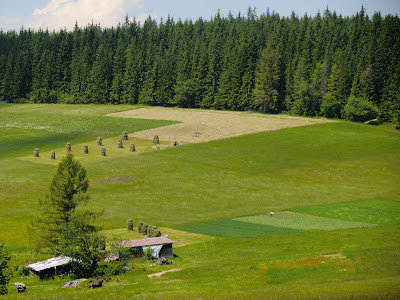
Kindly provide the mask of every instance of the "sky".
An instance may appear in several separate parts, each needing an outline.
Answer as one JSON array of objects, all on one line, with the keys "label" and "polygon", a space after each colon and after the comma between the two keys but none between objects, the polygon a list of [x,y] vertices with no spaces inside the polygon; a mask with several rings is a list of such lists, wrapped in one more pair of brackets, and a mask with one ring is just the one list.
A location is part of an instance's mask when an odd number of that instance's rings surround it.
[{"label": "sky", "polygon": [[112,27],[124,22],[126,14],[130,19],[134,18],[142,23],[149,16],[157,20],[165,19],[170,15],[175,20],[183,20],[190,19],[194,21],[201,17],[207,21],[219,11],[222,16],[227,16],[230,11],[235,17],[239,12],[245,15],[249,6],[255,8],[258,16],[268,10],[277,12],[281,16],[290,16],[293,10],[298,16],[302,16],[306,13],[310,16],[314,16],[318,11],[322,12],[328,7],[330,11],[334,11],[345,16],[351,16],[359,12],[363,5],[368,15],[372,16],[375,12],[380,11],[382,15],[390,14],[400,16],[400,0],[292,0],[198,0],[194,1],[188,0],[0,0],[0,29],[4,32],[11,30],[19,31],[21,27],[35,29],[47,29],[57,31],[61,29],[73,30],[76,20],[81,27],[93,22],[104,27]]}]

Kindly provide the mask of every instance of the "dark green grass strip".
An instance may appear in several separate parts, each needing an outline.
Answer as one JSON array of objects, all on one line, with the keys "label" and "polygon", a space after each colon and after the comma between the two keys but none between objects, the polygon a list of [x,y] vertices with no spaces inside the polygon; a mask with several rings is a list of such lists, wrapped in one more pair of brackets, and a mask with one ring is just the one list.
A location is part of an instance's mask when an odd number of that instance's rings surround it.
[{"label": "dark green grass strip", "polygon": [[277,235],[290,234],[294,234],[299,233],[304,231],[301,230],[264,225],[259,224],[255,224],[244,222],[227,219],[223,219],[225,220],[220,220],[200,223],[185,225],[181,225],[174,227],[177,229],[192,232],[203,234],[226,237],[243,238],[257,237]]},{"label": "dark green grass strip", "polygon": [[343,220],[363,222],[378,224],[400,224],[400,201],[397,201],[385,199],[367,199],[353,202],[305,207],[291,210],[295,212],[318,216]]}]

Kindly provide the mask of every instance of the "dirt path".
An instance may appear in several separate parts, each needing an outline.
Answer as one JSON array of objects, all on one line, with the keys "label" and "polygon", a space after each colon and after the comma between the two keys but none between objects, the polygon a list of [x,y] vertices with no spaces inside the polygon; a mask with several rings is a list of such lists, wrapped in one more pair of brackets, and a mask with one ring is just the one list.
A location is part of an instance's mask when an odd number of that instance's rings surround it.
[{"label": "dirt path", "polygon": [[147,275],[149,278],[154,277],[156,277],[154,276],[158,277],[166,273],[173,272],[181,271],[182,269],[177,268],[175,269],[174,269],[163,271],[160,272]]},{"label": "dirt path", "polygon": [[165,120],[179,121],[183,123],[133,133],[128,136],[146,139],[152,139],[154,135],[158,135],[162,141],[172,141],[176,140],[181,143],[198,143],[261,132],[308,125],[319,124],[331,122],[325,119],[316,119],[278,115],[265,115],[257,113],[251,114],[244,112],[211,111],[190,109],[163,108],[157,107],[151,107],[109,114],[107,116],[130,118],[135,118]]}]

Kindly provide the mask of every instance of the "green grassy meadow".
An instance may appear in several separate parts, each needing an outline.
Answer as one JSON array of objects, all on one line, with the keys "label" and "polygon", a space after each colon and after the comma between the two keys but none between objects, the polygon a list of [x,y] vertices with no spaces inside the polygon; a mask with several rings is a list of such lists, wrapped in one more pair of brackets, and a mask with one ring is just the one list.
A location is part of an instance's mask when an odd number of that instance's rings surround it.
[{"label": "green grassy meadow", "polygon": [[[4,299],[45,298],[83,299],[114,298],[217,298],[221,299],[244,298],[334,298],[395,299],[400,297],[400,232],[399,217],[400,189],[400,133],[391,129],[346,122],[340,122],[278,130],[205,143],[172,147],[161,140],[163,150],[154,152],[152,141],[136,140],[137,152],[130,154],[128,146],[117,150],[116,143],[122,131],[131,132],[168,125],[174,122],[104,117],[108,113],[137,108],[137,106],[86,105],[18,105],[0,104],[0,239],[12,254],[12,267],[45,258],[31,250],[26,226],[38,213],[38,199],[45,194],[60,157],[65,153],[65,142],[71,142],[73,152],[87,171],[90,182],[90,209],[105,209],[104,214],[98,221],[108,235],[126,239],[139,237],[137,233],[128,234],[123,228],[127,219],[139,220],[162,227],[162,233],[179,242],[174,247],[176,265],[152,267],[150,262],[139,260],[133,264],[128,272],[120,276],[121,283],[108,282],[100,289],[89,290],[86,286],[68,290],[60,288],[69,278],[41,281],[37,278],[13,278],[10,284],[10,293]],[[95,142],[97,135],[102,135],[108,157],[101,157]],[[28,292],[18,296],[12,285],[16,280],[27,284]],[[145,275],[173,268],[182,270],[150,278]],[[89,155],[82,155],[83,144],[89,144]],[[50,150],[56,150],[57,161],[50,161]],[[41,158],[33,158],[33,150],[38,146]],[[264,215],[271,211],[277,212],[273,218]]]}]

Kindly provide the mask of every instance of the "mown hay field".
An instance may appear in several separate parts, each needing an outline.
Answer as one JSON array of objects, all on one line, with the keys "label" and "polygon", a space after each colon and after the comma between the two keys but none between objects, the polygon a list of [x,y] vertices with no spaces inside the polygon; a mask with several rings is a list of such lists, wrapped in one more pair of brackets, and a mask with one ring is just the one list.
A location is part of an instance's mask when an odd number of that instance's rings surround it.
[{"label": "mown hay field", "polygon": [[331,122],[325,119],[316,119],[296,117],[281,115],[276,116],[272,115],[266,115],[241,112],[209,111],[189,109],[154,108],[140,108],[138,109],[108,114],[108,116],[128,118],[178,121],[182,123],[155,129],[144,130],[140,132],[132,133],[131,136],[146,139],[152,139],[154,135],[159,135],[163,140],[170,141],[176,140],[182,143],[199,143],[239,136],[248,134],[294,127],[319,124]]}]

